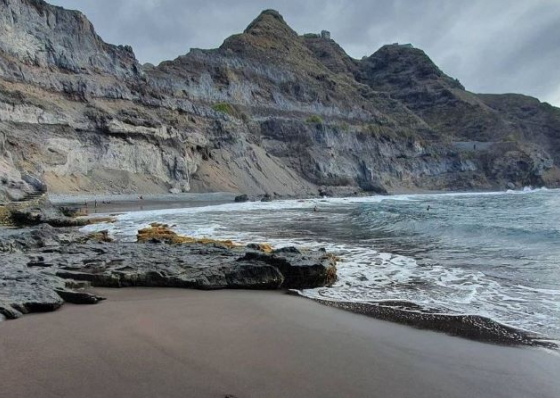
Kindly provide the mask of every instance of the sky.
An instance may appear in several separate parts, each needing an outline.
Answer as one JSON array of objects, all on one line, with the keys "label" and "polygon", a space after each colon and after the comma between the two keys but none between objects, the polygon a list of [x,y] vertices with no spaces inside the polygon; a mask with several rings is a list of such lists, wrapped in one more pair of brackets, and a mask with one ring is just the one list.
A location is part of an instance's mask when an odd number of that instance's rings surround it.
[{"label": "sky", "polygon": [[560,0],[279,0],[47,0],[53,4],[82,11],[93,23],[98,33],[107,43],[131,45],[141,63],[149,62],[155,64],[185,54],[192,48],[214,48],[219,46],[227,36],[241,32],[264,9],[271,8],[279,11],[289,25],[300,34],[328,30],[334,39],[355,59],[370,55],[383,45],[390,43],[412,43],[415,47],[423,49],[445,73],[460,80],[470,91],[481,93],[523,93],[560,107]]}]

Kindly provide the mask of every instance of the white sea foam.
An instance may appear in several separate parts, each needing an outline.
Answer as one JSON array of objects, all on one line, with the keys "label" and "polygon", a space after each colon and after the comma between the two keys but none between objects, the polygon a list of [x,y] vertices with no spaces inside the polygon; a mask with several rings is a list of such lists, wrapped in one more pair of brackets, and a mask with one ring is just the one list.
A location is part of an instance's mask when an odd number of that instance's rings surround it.
[{"label": "white sea foam", "polygon": [[[233,212],[238,213],[260,211],[274,211],[290,209],[312,209],[316,206],[325,207],[363,203],[378,203],[384,201],[417,201],[429,198],[437,199],[441,197],[462,197],[488,195],[492,196],[512,193],[517,194],[536,193],[547,189],[542,187],[537,189],[525,189],[521,191],[493,192],[467,192],[432,194],[416,194],[381,196],[366,196],[343,198],[331,198],[296,200],[281,200],[269,202],[256,202],[234,203],[175,209],[165,209],[129,212],[116,216],[120,229],[135,235],[139,225],[146,227],[152,222],[159,220],[166,223],[172,223],[174,219],[182,215],[208,213],[226,213]],[[115,231],[114,225],[106,223],[85,226],[81,231],[88,232],[103,230]],[[127,224],[136,230],[124,229],[122,224]],[[207,232],[199,229],[193,233]]]}]

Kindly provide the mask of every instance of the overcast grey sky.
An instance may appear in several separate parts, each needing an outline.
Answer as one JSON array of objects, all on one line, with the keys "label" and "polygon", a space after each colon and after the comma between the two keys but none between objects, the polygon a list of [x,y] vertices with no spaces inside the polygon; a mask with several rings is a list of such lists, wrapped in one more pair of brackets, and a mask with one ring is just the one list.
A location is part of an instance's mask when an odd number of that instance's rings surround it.
[{"label": "overcast grey sky", "polygon": [[333,38],[352,56],[356,58],[371,54],[384,44],[397,42],[410,43],[423,50],[448,74],[459,79],[470,91],[489,93],[517,92],[535,96],[560,107],[560,0],[294,0],[48,0],[53,4],[80,10],[86,14],[105,41],[116,44],[131,44],[140,62],[158,63],[186,53],[192,48],[216,48],[230,35],[241,32],[263,9],[272,8],[281,12],[286,20],[298,33],[317,32],[323,29],[331,31]]}]

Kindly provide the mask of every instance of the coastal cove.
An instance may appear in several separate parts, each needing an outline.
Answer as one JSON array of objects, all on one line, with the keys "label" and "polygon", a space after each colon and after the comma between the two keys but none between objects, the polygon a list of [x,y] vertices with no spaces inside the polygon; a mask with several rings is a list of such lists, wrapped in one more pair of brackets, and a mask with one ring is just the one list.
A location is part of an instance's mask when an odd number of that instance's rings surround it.
[{"label": "coastal cove", "polygon": [[[560,49],[552,39],[560,37],[560,0],[515,2],[498,0],[468,2],[355,0],[351,1],[242,0],[218,3],[199,0],[140,1],[0,0],[0,398],[560,398],[560,74],[556,73]],[[147,50],[162,57],[145,58]]]},{"label": "coastal cove", "polygon": [[[554,250],[540,250],[558,239],[556,205],[558,190],[526,190],[505,192],[400,195],[362,197],[285,200],[266,202],[232,203],[227,194],[214,194],[149,197],[140,201],[125,197],[100,197],[97,217],[112,220],[82,227],[81,231],[32,227],[27,233],[5,230],[3,248],[11,250],[14,241],[25,249],[23,255],[11,255],[12,264],[28,264],[43,273],[78,281],[77,289],[91,285],[113,287],[140,286],[202,288],[283,288],[321,303],[374,317],[488,342],[556,347],[560,328],[558,300],[560,293]],[[253,273],[250,279],[238,272],[230,281],[224,255],[238,261],[252,253],[238,250],[245,247],[281,249],[274,257],[287,258],[293,254],[281,254],[282,249],[294,247],[319,253],[323,250],[336,256],[338,280],[333,286],[302,289],[301,282],[283,282],[272,274]],[[155,223],[166,224],[180,236],[188,236],[193,241],[183,248],[157,236],[155,245],[136,243],[138,231]],[[506,208],[513,203],[543,215],[539,217],[528,214],[525,221],[508,230],[503,224],[511,223],[507,211],[493,213],[496,208]],[[19,286],[10,281],[18,267],[4,268],[4,297]],[[69,206],[92,198],[54,198],[58,206]],[[56,282],[54,299],[47,293],[54,310],[62,303]],[[539,281],[531,271],[537,262],[544,279]],[[514,251],[518,239],[524,239],[523,255]],[[185,274],[183,261],[189,269],[193,263],[205,264]],[[230,242],[237,247],[230,253],[220,242]],[[173,280],[176,260],[182,277]],[[299,249],[289,262],[297,267]],[[195,240],[211,243],[209,247],[201,247]],[[119,207],[120,213],[102,213]],[[67,296],[65,301],[85,300]],[[251,260],[258,263],[263,259],[253,256]],[[37,283],[33,276],[25,283]],[[482,237],[484,230],[493,231]],[[113,241],[95,243],[99,239]]]},{"label": "coastal cove", "polygon": [[[83,228],[85,232],[107,229],[117,240],[134,241],[137,230],[153,222],[170,223],[178,233],[190,236],[232,240],[241,243],[268,243],[275,247],[295,246],[316,249],[323,247],[338,256],[338,282],[331,288],[300,291],[302,295],[318,300],[388,305],[394,311],[401,309],[426,314],[475,315],[498,322],[486,326],[508,325],[521,330],[540,333],[543,339],[558,339],[560,283],[557,278],[557,248],[553,243],[559,240],[557,205],[559,191],[536,190],[514,192],[405,195],[277,201],[269,203],[257,202],[190,208],[126,213],[118,216],[116,223],[95,225]],[[511,206],[528,211],[511,219]],[[521,248],[517,242],[521,240],[526,242]],[[540,267],[537,275],[532,267]]]}]

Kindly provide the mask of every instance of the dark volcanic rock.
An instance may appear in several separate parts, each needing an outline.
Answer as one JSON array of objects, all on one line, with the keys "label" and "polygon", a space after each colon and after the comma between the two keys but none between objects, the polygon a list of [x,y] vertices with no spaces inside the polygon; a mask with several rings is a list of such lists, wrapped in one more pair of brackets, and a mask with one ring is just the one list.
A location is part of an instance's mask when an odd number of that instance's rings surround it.
[{"label": "dark volcanic rock", "polygon": [[301,288],[311,288],[333,284],[336,278],[336,270],[335,261],[322,252],[305,253],[286,251],[277,251],[267,254],[241,248],[230,249],[216,245],[190,244],[171,245],[153,243],[113,244],[75,244],[62,246],[56,253],[46,253],[49,263],[57,264],[57,277],[90,282],[93,286],[106,287],[125,287],[136,286],[159,287],[177,287],[207,289],[235,288],[254,289]]},{"label": "dark volcanic rock", "polygon": [[[69,241],[80,236],[75,231],[65,230],[55,230],[55,228],[47,224],[44,224],[37,227],[17,230],[12,229],[0,231],[0,253],[4,253],[28,251],[41,248],[54,249],[58,247],[63,240]],[[44,256],[34,256],[33,258],[37,258],[41,257],[41,262],[44,262]]]},{"label": "dark volcanic rock", "polygon": [[240,203],[249,201],[249,196],[247,194],[243,194],[235,197],[234,201]]},{"label": "dark volcanic rock", "polygon": [[311,288],[331,285],[336,279],[336,260],[323,251],[301,252],[294,248],[280,249],[267,254],[258,250],[268,249],[265,245],[235,246],[228,247],[212,242],[204,244],[196,242],[175,244],[155,243],[113,243],[89,241],[83,244],[84,237],[67,230],[55,229],[47,225],[36,229],[10,233],[0,237],[0,250],[4,252],[0,261],[0,312],[10,319],[31,312],[55,310],[65,302],[80,304],[95,304],[103,298],[83,291],[83,287],[167,287],[211,290],[216,289],[262,289]]},{"label": "dark volcanic rock", "polygon": [[325,253],[322,253],[318,256],[314,254],[306,255],[295,248],[286,248],[284,249],[276,250],[269,254],[257,252],[250,252],[238,260],[240,263],[260,263],[270,265],[278,269],[283,275],[285,279],[282,287],[292,289],[306,289],[332,285],[336,280],[336,269],[334,259]]},{"label": "dark volcanic rock", "polygon": [[14,209],[11,214],[13,223],[20,226],[29,226],[42,224],[46,224],[57,227],[84,226],[89,222],[84,219],[76,219],[65,216],[61,211],[61,210],[47,203],[42,206],[40,207],[29,207],[18,209]]},{"label": "dark volcanic rock", "polygon": [[261,202],[269,202],[273,201],[273,197],[269,194],[268,193],[266,194],[262,197]]},{"label": "dark volcanic rock", "polygon": [[105,300],[105,298],[100,296],[95,295],[90,293],[77,291],[66,289],[55,289],[55,292],[66,302],[74,304],[96,304],[100,301]]},{"label": "dark volcanic rock", "polygon": [[22,270],[17,270],[13,269],[14,275],[8,275],[5,269],[0,275],[0,313],[9,319],[17,318],[24,314],[35,312],[46,312],[53,311],[61,307],[65,301],[55,292],[54,288],[60,288],[64,286],[63,282],[54,278],[32,272],[28,273]]}]

